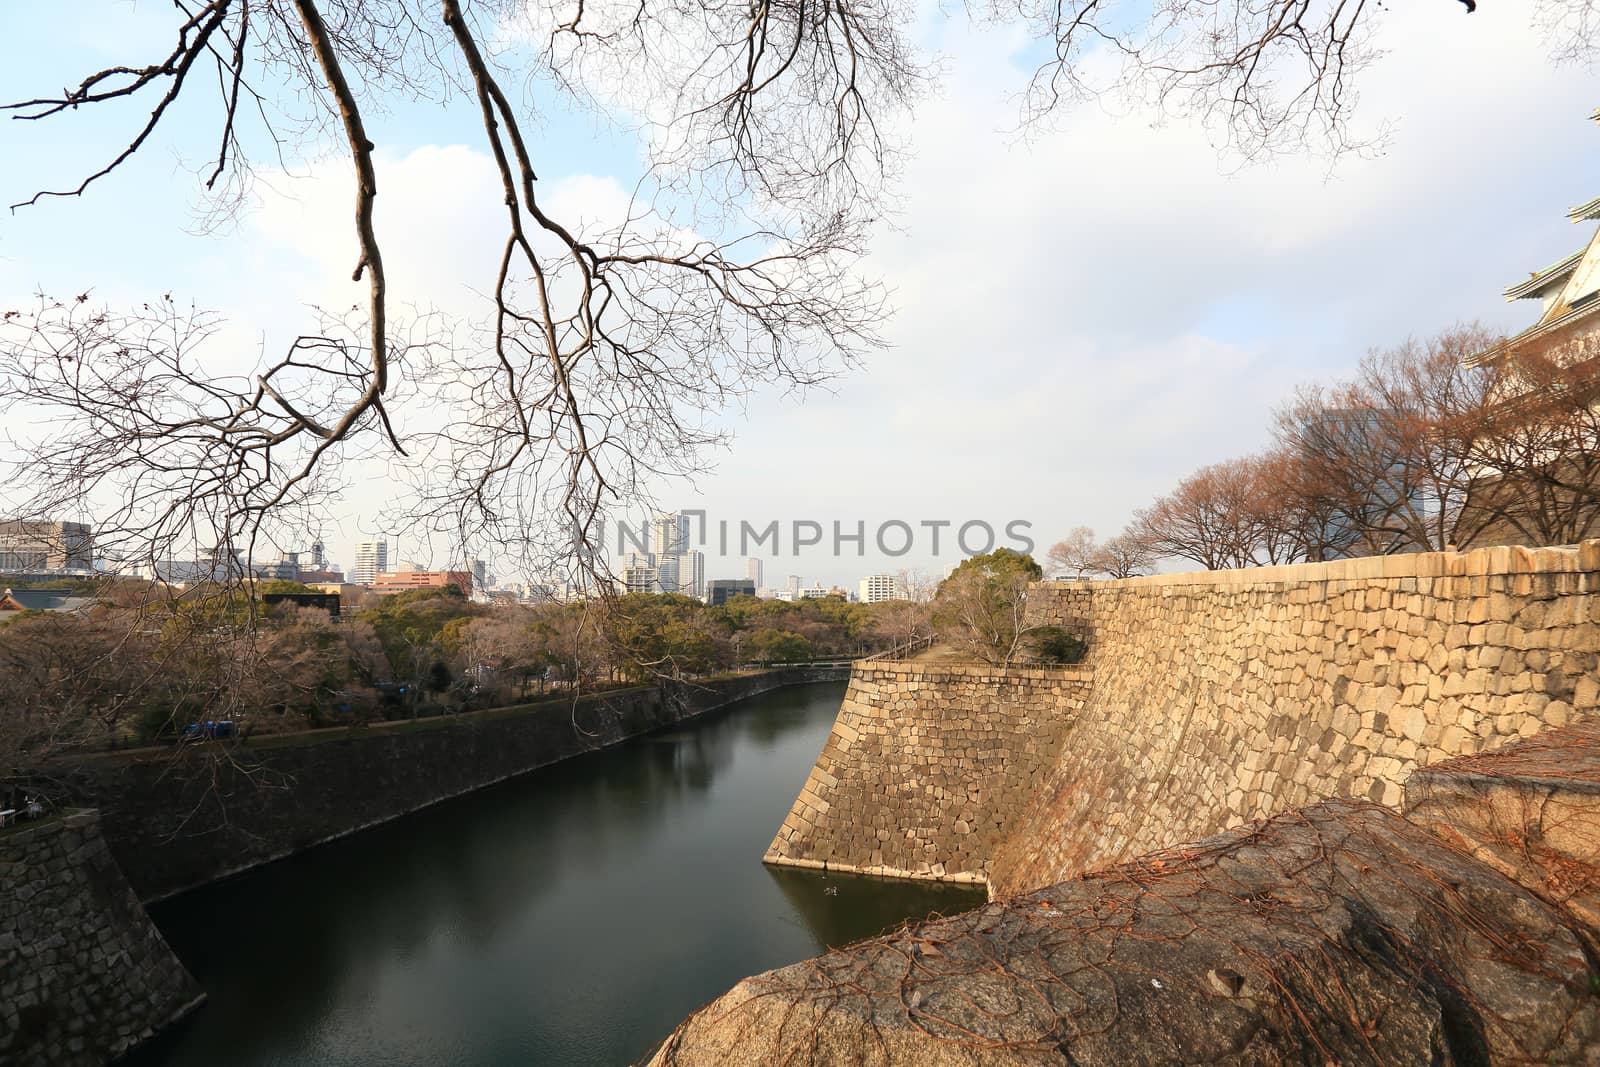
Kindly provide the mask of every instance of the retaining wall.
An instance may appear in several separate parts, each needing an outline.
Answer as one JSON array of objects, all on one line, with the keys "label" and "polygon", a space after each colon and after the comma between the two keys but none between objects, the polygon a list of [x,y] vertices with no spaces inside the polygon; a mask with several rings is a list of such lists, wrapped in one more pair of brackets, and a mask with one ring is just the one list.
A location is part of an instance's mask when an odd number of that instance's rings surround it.
[{"label": "retaining wall", "polygon": [[858,664],[835,730],[767,856],[769,861],[921,877],[985,879],[996,896],[1052,885],[1073,874],[1327,798],[1353,797],[1395,807],[1411,770],[1589,717],[1600,704],[1600,540],[1565,548],[1497,548],[1095,582],[1037,582],[1029,592],[1028,621],[1062,625],[1089,638],[1089,656],[1076,670],[1005,672],[943,664]]},{"label": "retaining wall", "polygon": [[1600,702],[1600,540],[1569,548],[1500,548],[1081,583],[1039,583],[1030,590],[1029,619],[1068,626],[1088,635],[1095,687],[1057,764],[996,856],[991,890],[1000,895],[1053,884],[1076,873],[1330,797],[1361,797],[1396,807],[1407,775],[1419,766],[1485,749],[1593,714]]},{"label": "retaining wall", "polygon": [[82,812],[0,833],[0,1008],[0,1063],[49,1067],[103,1064],[197,1006],[204,996],[153,925],[107,849],[94,812]]},{"label": "retaining wall", "polygon": [[66,772],[79,794],[101,806],[105,837],[140,899],[152,901],[585,752],[593,751],[783,686],[846,678],[845,668],[797,666],[707,683],[635,688],[572,701],[551,702],[512,712],[496,711],[367,729],[320,731],[288,740],[270,738],[261,743],[212,743],[82,762]]},{"label": "retaining wall", "polygon": [[1062,751],[1071,721],[1089,694],[1090,674],[1072,669],[1011,669],[933,663],[864,661],[855,665],[837,720],[818,761],[765,857],[768,863],[850,870],[873,874],[969,881],[985,881],[994,850]]}]

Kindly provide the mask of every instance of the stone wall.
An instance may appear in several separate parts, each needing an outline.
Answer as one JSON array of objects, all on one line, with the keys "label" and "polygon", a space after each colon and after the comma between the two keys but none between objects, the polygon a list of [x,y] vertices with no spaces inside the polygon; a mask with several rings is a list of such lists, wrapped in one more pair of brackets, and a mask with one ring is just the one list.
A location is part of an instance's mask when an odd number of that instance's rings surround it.
[{"label": "stone wall", "polygon": [[1600,541],[1569,548],[1500,548],[1098,582],[1040,583],[1030,591],[1030,617],[1086,633],[1094,688],[1057,763],[994,857],[991,891],[999,895],[1055,884],[1069,875],[1329,797],[1362,797],[1392,806],[1401,801],[1401,784],[1413,769],[1592,715],[1600,702]]},{"label": "stone wall", "polygon": [[[1551,751],[1450,762],[1448,797],[1427,789],[1425,821],[1361,800],[1330,800],[945,918],[926,921],[747,979],[684,1021],[647,1061],[654,1067],[750,1067],[768,1064],[916,1064],[922,1067],[1123,1067],[1130,1064],[1272,1064],[1592,1065],[1600,1061],[1600,999],[1593,994],[1593,915],[1572,905],[1592,903],[1600,875],[1600,805],[1595,804],[1600,735],[1567,732],[1558,745],[1563,756],[1577,752],[1577,778],[1565,778],[1550,765]],[[1561,839],[1530,857],[1521,846],[1551,830],[1558,810]],[[1478,780],[1479,788],[1459,792],[1460,779]]]},{"label": "stone wall", "polygon": [[818,681],[844,680],[845,669],[794,667],[706,683],[630,689],[582,699],[384,726],[326,731],[240,743],[212,743],[88,760],[62,771],[82,798],[101,807],[105,837],[140,899],[152,901],[579,754],[596,750],[779,687]]},{"label": "stone wall", "polygon": [[0,1009],[0,1063],[49,1067],[102,1064],[199,1005],[203,995],[146,914],[106,847],[94,812],[81,812],[0,833]]},{"label": "stone wall", "polygon": [[1089,694],[1090,675],[1078,669],[1011,669],[933,663],[864,661],[856,665],[837,720],[814,769],[766,855],[766,862],[890,875],[971,881],[985,881],[995,848],[1061,751],[1074,715]]}]

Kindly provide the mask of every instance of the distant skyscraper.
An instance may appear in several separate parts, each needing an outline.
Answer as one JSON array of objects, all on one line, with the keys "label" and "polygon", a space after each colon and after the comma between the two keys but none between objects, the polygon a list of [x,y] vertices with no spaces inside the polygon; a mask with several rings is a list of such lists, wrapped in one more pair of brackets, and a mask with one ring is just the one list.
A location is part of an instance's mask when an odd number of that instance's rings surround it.
[{"label": "distant skyscraper", "polygon": [[370,585],[374,583],[377,573],[388,569],[388,546],[386,540],[359,542],[356,547],[356,559],[352,580],[355,584]]},{"label": "distant skyscraper", "polygon": [[471,564],[471,571],[473,578],[474,588],[480,591],[486,590],[489,585],[489,575],[486,561],[482,559],[474,559]]},{"label": "distant skyscraper", "polygon": [[671,593],[680,592],[680,557],[675,554],[665,556],[653,556],[654,562],[654,570],[659,591]]},{"label": "distant skyscraper", "polygon": [[679,555],[689,550],[690,528],[688,516],[676,512],[656,514],[652,521],[652,554],[657,557],[658,566],[663,557]]},{"label": "distant skyscraper", "polygon": [[705,555],[698,551],[688,551],[679,556],[679,591],[686,595],[700,599],[704,594],[705,586]]},{"label": "distant skyscraper", "polygon": [[800,590],[802,586],[802,579],[796,575],[790,575],[787,580],[786,589],[790,595],[790,599],[798,599]]},{"label": "distant skyscraper", "polygon": [[763,560],[752,557],[746,559],[746,577],[757,590],[764,585],[763,578]]}]

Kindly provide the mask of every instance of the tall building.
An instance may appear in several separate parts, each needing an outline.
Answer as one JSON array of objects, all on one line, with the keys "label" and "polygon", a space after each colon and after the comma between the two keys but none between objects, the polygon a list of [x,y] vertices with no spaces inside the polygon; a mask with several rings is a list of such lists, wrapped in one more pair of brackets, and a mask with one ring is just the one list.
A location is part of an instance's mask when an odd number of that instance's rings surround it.
[{"label": "tall building", "polygon": [[689,551],[679,555],[679,591],[686,595],[698,598],[703,597],[705,589],[705,555],[698,551]]},{"label": "tall building", "polygon": [[656,557],[658,565],[663,557],[677,556],[690,550],[690,523],[688,517],[680,512],[656,513],[652,521],[652,554]]},{"label": "tall building", "polygon": [[858,601],[867,604],[896,600],[908,599],[902,581],[898,575],[879,574],[866,576],[860,580],[858,588]]},{"label": "tall building", "polygon": [[[702,597],[704,590],[704,554],[691,548],[691,530],[688,516],[677,512],[655,514],[652,520],[652,544],[651,563],[654,569],[656,588],[660,591]],[[635,583],[627,581],[630,591]]]},{"label": "tall building", "polygon": [[14,520],[0,520],[0,571],[13,572],[58,570],[93,571],[93,534],[88,524],[63,521]]},{"label": "tall building", "polygon": [[763,576],[764,568],[763,561],[759,558],[752,557],[746,559],[746,577],[757,590],[763,586]]},{"label": "tall building", "polygon": [[789,595],[787,599],[793,600],[799,598],[799,594],[802,584],[802,579],[796,575],[789,575],[786,584],[785,589]]},{"label": "tall building", "polygon": [[388,558],[388,546],[385,540],[359,542],[357,545],[355,566],[351,578],[354,583],[360,585],[373,585],[378,573],[387,570]]},{"label": "tall building", "polygon": [[680,557],[676,555],[658,556],[652,556],[658,591],[676,593],[681,591],[680,586]]},{"label": "tall building", "polygon": [[681,594],[698,598],[703,596],[705,585],[704,571],[705,559],[703,552],[688,551],[674,555],[655,557],[655,571],[660,591]]}]

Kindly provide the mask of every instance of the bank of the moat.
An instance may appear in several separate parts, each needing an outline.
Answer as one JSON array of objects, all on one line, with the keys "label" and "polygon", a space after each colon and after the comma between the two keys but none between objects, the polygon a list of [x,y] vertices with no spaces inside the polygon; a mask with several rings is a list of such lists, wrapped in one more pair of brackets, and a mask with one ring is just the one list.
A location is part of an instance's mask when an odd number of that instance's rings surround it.
[{"label": "bank of the moat", "polygon": [[843,687],[821,683],[766,693],[722,712],[453,800],[154,906],[151,914],[210,998],[190,1020],[134,1053],[134,1065],[432,1065],[619,1064],[639,1058],[682,1017],[745,974],[789,963],[929,912],[953,913],[982,903],[982,891],[766,869],[759,858],[833,725]]}]

